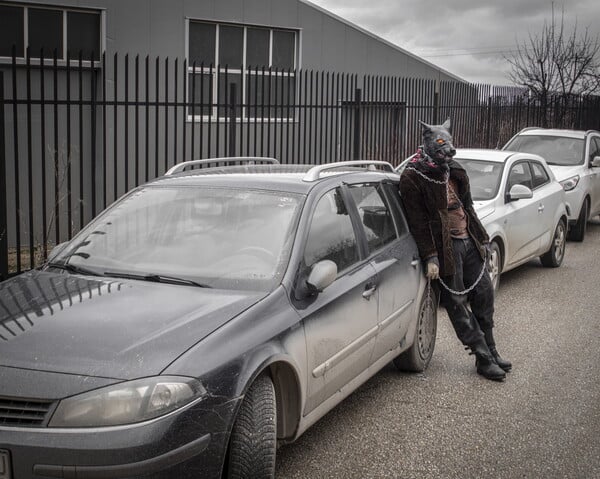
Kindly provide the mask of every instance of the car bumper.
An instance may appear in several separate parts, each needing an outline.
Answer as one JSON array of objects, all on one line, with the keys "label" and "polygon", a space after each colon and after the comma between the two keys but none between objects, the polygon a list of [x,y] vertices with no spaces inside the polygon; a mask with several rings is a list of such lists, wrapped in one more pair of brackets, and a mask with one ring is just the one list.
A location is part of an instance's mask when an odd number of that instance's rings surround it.
[{"label": "car bumper", "polygon": [[134,477],[155,478],[220,477],[226,450],[228,437],[238,399],[216,405],[202,402],[153,421],[119,427],[74,429],[0,427],[0,447],[5,465],[4,475],[0,474],[0,479],[56,478],[99,479],[128,478]]}]

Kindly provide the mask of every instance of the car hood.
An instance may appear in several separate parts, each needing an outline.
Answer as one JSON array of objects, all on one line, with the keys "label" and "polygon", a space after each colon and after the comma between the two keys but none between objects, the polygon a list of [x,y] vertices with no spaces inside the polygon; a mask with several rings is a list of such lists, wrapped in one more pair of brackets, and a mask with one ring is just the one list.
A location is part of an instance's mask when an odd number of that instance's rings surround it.
[{"label": "car hood", "polygon": [[222,325],[264,297],[266,293],[230,291],[129,280],[84,277],[59,273],[33,271],[0,283],[0,366],[13,367],[107,378],[130,379],[158,374],[181,354]]},{"label": "car hood", "polygon": [[549,165],[549,166],[557,180],[559,182],[581,173],[582,165],[565,166],[553,165]]},{"label": "car hood", "polygon": [[495,207],[494,200],[488,200],[484,201],[474,201],[474,208],[476,212],[479,219],[482,220],[493,213],[495,212]]}]

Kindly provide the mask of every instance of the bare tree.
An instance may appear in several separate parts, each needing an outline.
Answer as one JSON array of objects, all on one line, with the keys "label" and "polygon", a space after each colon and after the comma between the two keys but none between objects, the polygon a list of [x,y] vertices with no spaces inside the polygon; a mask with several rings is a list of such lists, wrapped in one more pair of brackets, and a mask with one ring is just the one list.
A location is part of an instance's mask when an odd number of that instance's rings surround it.
[{"label": "bare tree", "polygon": [[529,33],[528,40],[517,44],[515,55],[506,58],[512,67],[509,77],[517,85],[527,87],[541,108],[543,127],[550,123],[549,108],[553,101],[559,118],[554,118],[555,122],[561,123],[566,111],[568,102],[575,95],[589,95],[600,91],[600,37],[591,35],[588,26],[581,33],[576,22],[569,33],[565,27],[564,16],[564,6],[559,21],[556,17],[553,4],[550,23],[545,22],[540,33],[535,34]]}]

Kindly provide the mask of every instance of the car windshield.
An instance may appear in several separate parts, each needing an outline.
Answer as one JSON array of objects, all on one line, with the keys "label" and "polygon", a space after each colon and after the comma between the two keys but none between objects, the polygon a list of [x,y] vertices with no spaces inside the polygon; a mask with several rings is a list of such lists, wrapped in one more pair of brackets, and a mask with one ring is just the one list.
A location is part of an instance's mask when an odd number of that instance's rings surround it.
[{"label": "car windshield", "polygon": [[497,195],[504,165],[503,163],[474,159],[466,159],[454,158],[466,171],[468,175],[470,183],[472,199],[475,201],[483,201],[492,199]]},{"label": "car windshield", "polygon": [[506,150],[517,151],[540,155],[551,165],[570,166],[583,163],[584,159],[584,139],[557,136],[537,135],[518,135],[502,149]]},{"label": "car windshield", "polygon": [[146,186],[135,190],[87,226],[52,262],[58,266],[66,265],[102,275],[140,275],[147,278],[167,277],[190,281],[216,288],[269,291],[279,282],[285,270],[303,196],[288,193],[215,188]]}]

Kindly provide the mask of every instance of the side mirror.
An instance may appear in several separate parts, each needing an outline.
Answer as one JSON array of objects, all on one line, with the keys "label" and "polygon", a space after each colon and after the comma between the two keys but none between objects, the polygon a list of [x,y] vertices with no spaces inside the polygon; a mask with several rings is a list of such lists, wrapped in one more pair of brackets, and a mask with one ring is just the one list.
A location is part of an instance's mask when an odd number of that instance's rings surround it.
[{"label": "side mirror", "polygon": [[314,264],[308,277],[306,283],[310,291],[315,292],[321,292],[335,281],[338,271],[337,266],[332,260],[323,260]]},{"label": "side mirror", "polygon": [[511,188],[506,198],[508,202],[523,199],[528,199],[533,197],[533,193],[531,189],[526,186],[519,184],[514,184]]},{"label": "side mirror", "polygon": [[600,167],[600,156],[595,156],[597,157],[594,157],[591,163],[591,167]]}]

